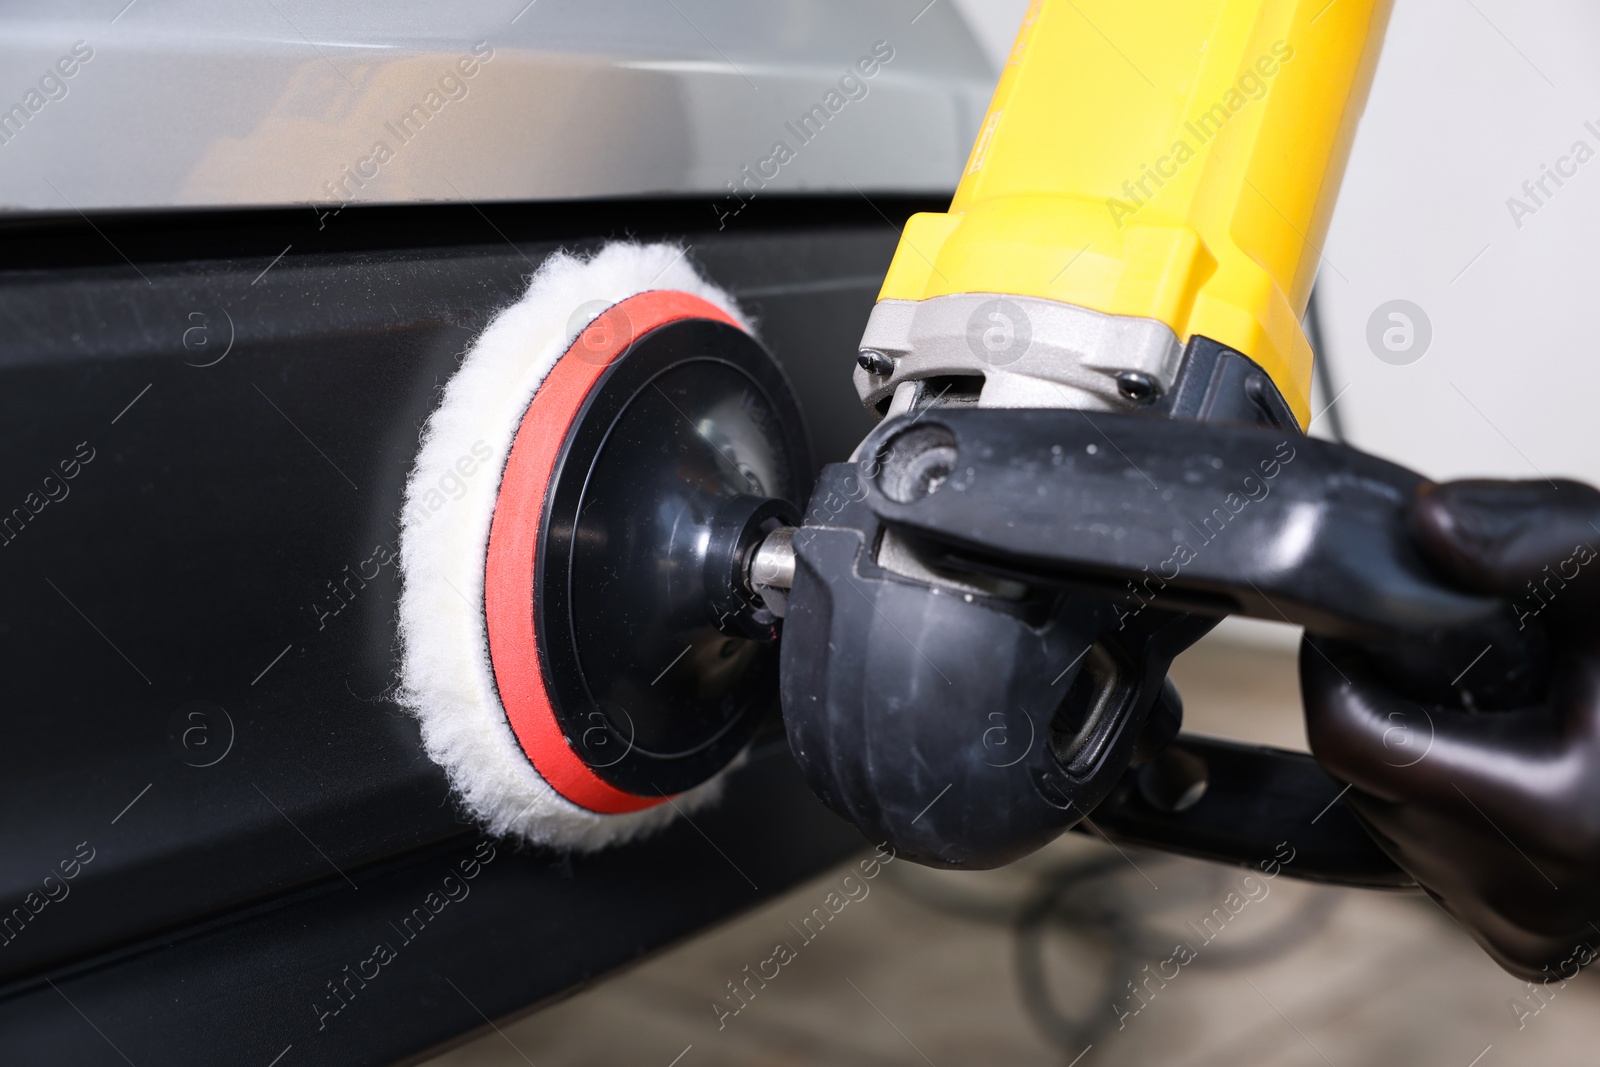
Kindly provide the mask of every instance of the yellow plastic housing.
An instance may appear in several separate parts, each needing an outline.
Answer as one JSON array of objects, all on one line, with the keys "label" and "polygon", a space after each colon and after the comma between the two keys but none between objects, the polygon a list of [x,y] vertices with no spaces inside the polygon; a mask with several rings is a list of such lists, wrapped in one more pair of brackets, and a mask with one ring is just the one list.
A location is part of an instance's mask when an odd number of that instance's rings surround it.
[{"label": "yellow plastic housing", "polygon": [[1026,15],[948,213],[915,215],[908,221],[879,299],[918,300],[955,293],[988,292],[1036,297],[1165,322],[1183,341],[1200,334],[1243,352],[1270,374],[1304,426],[1309,420],[1312,353],[1300,326],[1357,120],[1362,109],[1388,17],[1388,0],[1035,0]]}]

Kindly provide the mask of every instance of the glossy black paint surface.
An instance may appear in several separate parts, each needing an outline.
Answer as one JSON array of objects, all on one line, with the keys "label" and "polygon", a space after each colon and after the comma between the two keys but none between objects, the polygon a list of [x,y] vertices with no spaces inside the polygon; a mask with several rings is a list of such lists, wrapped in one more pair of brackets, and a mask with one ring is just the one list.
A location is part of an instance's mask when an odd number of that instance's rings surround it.
[{"label": "glossy black paint surface", "polygon": [[65,895],[23,921],[0,949],[0,1060],[47,1063],[123,1063],[68,1004],[67,997],[137,1064],[166,1059],[266,1063],[292,1042],[294,1063],[385,1063],[484,1024],[438,977],[450,976],[490,1018],[521,1010],[774,893],[858,848],[862,839],[808,796],[781,750],[736,775],[727,804],[697,820],[731,864],[691,830],[571,865],[538,851],[495,862],[484,877],[507,882],[441,914],[451,934],[416,939],[360,1003],[320,1030],[311,1005],[445,874],[445,861],[478,840],[419,744],[416,725],[388,696],[395,679],[395,521],[420,427],[472,337],[554,247],[590,247],[609,235],[686,240],[695,263],[741,298],[795,388],[819,460],[841,459],[870,426],[849,385],[856,341],[898,237],[877,211],[899,218],[928,204],[854,198],[759,203],[723,232],[708,205],[670,202],[347,210],[320,221],[312,210],[147,217],[62,218],[0,224],[0,519],[23,507],[0,547],[0,663],[7,678],[0,763],[0,900],[8,915],[85,850]]}]

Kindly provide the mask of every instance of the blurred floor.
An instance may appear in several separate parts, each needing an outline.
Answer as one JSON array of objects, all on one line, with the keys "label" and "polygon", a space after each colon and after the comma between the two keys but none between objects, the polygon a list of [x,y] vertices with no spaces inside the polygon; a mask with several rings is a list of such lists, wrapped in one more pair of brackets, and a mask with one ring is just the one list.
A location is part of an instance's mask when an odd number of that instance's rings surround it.
[{"label": "blurred floor", "polygon": [[[1389,1067],[1502,1067],[1509,1064],[1593,1063],[1600,1057],[1600,985],[1590,976],[1544,991],[1545,1009],[1519,1018],[1509,1004],[1540,1005],[1526,986],[1497,969],[1455,925],[1423,897],[1311,887],[1282,878],[1241,886],[1245,871],[1143,853],[1124,855],[1099,842],[1072,835],[1006,871],[978,873],[933,872],[904,862],[888,865],[809,942],[795,928],[852,870],[831,871],[767,906],[584,993],[429,1061],[429,1067],[584,1067],[630,1063],[654,1067],[724,1065],[1067,1065],[1172,1065],[1176,1067]],[[1190,730],[1304,749],[1293,652],[1207,640],[1174,667]],[[1030,985],[1043,1012],[1065,1018],[1054,1045],[1025,1010],[1017,964],[1019,943],[1034,953],[1041,981]],[[1209,944],[1184,929],[1220,905],[1231,890],[1250,900]],[[1050,922],[1019,938],[1015,916],[1048,885],[1060,893]],[[745,966],[777,974],[737,1013],[720,1019],[714,1004],[738,1007],[726,983],[746,980]],[[1177,978],[1143,984],[1147,1004],[1129,993],[1127,979],[1177,970]],[[1190,964],[1164,964],[1180,937],[1198,949]],[[794,957],[781,965],[768,963],[778,942],[794,946]]]}]

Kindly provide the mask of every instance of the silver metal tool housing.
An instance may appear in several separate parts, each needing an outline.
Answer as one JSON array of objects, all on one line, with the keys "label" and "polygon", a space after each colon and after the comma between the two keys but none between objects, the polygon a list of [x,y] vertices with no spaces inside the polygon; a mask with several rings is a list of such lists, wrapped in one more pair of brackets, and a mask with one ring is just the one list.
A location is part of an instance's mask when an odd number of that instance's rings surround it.
[{"label": "silver metal tool housing", "polygon": [[1064,302],[991,293],[967,293],[916,301],[885,299],[876,303],[864,332],[854,382],[864,403],[888,416],[939,403],[968,402],[988,407],[1057,408],[1121,411],[1136,409],[1171,389],[1182,361],[1183,347],[1170,327],[1154,319],[1106,314]]}]

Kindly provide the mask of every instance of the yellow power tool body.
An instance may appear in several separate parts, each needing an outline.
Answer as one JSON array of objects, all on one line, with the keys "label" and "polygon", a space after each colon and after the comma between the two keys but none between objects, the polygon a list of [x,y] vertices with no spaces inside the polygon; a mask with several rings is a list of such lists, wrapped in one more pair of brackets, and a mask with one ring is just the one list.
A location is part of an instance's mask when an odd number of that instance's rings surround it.
[{"label": "yellow power tool body", "polygon": [[[1018,353],[1016,308],[1028,313],[1028,348],[1047,341],[1051,321],[1079,324],[1063,341],[1104,340],[1111,351],[1079,352],[1080,357],[1113,369],[1119,342],[1182,345],[1200,335],[1244,354],[1268,374],[1302,427],[1309,422],[1312,354],[1301,326],[1332,208],[1387,22],[1388,4],[1373,0],[1167,0],[1132,5],[1105,0],[1036,0],[1028,10],[948,213],[915,215],[908,221],[862,345],[869,354],[856,378],[862,397],[876,406],[916,377],[984,376],[983,403],[1025,407],[1051,395],[1006,380],[1028,369],[1029,353]],[[994,355],[973,368],[918,357],[916,319],[931,323],[940,301],[974,294],[1011,297],[1013,308],[983,311],[972,325],[979,349]],[[1054,401],[1069,406],[1102,407],[1075,389]],[[1149,369],[1157,388],[1172,368],[1161,362]]]}]

